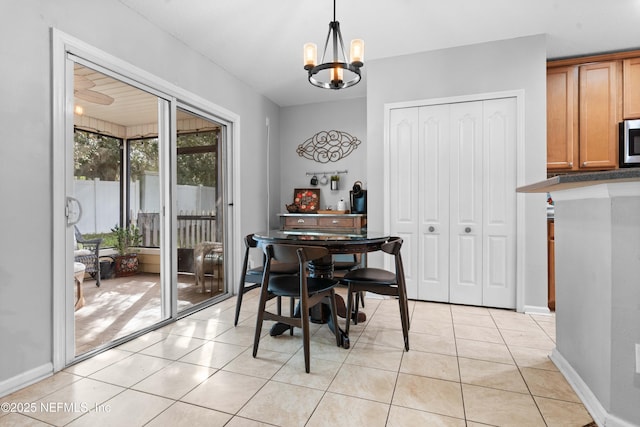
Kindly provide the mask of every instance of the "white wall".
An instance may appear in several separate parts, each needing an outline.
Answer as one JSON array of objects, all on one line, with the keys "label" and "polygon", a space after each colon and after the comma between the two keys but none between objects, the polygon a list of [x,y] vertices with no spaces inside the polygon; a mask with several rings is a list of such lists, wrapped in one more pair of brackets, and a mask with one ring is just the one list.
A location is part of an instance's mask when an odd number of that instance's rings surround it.
[{"label": "white wall", "polygon": [[[383,229],[383,163],[384,119],[383,112],[385,104],[403,101],[429,99],[514,90],[525,90],[525,112],[524,135],[526,148],[523,180],[518,186],[546,179],[546,49],[544,36],[528,37],[427,52],[367,62],[367,175],[369,191],[368,198],[369,208],[368,223],[370,227]],[[519,295],[520,305],[527,309],[544,309],[547,304],[546,215],[543,195],[527,195],[525,201],[524,224],[525,234],[518,239],[524,239],[525,270],[521,276],[524,283],[524,295]]]},{"label": "white wall", "polygon": [[[0,396],[50,368],[52,360],[52,290],[54,285],[52,275],[53,224],[52,219],[52,152],[62,148],[52,147],[51,26],[136,66],[239,115],[240,119],[240,139],[237,153],[242,165],[239,185],[242,189],[241,200],[234,200],[234,208],[251,207],[242,210],[239,230],[242,235],[266,227],[258,210],[265,210],[267,181],[271,183],[272,191],[279,193],[279,181],[266,176],[266,118],[277,125],[270,129],[272,140],[278,141],[279,108],[246,85],[171,36],[161,31],[116,0],[93,2],[70,0],[42,1],[2,1],[1,11],[3,24],[0,28],[0,56],[2,63],[0,109],[0,182],[2,238],[0,242],[0,377]],[[271,160],[279,156],[277,144],[271,147]],[[273,168],[270,175],[278,177],[279,169]],[[235,258],[239,258],[242,248],[238,245]],[[10,184],[19,180],[20,186]]]},{"label": "white wall", "polygon": [[[340,176],[340,186],[338,191],[331,191],[329,184],[316,186],[320,189],[321,210],[331,204],[335,210],[337,203],[342,197],[349,204],[349,192],[355,181],[362,181],[367,190],[366,171],[367,150],[369,146],[366,127],[366,99],[360,98],[346,101],[321,103],[282,108],[281,113],[281,137],[280,144],[282,165],[280,172],[281,192],[276,212],[286,212],[285,205],[292,203],[294,188],[314,188],[310,183],[311,176],[307,176],[305,172],[348,170],[348,174]],[[332,130],[344,131],[361,141],[357,148],[346,157],[336,162],[321,163],[299,156],[296,151],[297,147],[318,132]],[[278,226],[278,217],[271,221],[272,228]]]}]

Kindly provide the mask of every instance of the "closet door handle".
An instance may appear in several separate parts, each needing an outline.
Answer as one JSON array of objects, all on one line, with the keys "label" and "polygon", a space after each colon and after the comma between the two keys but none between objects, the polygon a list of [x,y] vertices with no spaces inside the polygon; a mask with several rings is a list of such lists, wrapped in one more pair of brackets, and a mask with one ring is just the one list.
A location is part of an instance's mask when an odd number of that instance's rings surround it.
[{"label": "closet door handle", "polygon": [[467,227],[464,229],[465,233],[470,233],[472,231],[470,227]]},{"label": "closet door handle", "polygon": [[429,226],[428,230],[429,232],[433,232],[435,231],[435,227],[433,226]]}]

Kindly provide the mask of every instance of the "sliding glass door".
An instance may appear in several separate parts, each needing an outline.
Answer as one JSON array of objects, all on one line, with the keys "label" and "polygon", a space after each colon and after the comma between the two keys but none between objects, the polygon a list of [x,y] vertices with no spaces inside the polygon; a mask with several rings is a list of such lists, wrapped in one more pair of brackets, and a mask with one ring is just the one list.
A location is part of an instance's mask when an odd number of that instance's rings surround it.
[{"label": "sliding glass door", "polygon": [[73,169],[66,172],[74,177],[67,185],[68,208],[75,213],[68,220],[68,233],[73,235],[73,270],[74,275],[72,341],[67,339],[68,351],[75,358],[82,358],[127,340],[163,322],[212,303],[226,294],[224,182],[225,160],[224,125],[196,111],[172,106],[172,102],[98,67],[78,59],[69,63],[74,75],[73,94]]},{"label": "sliding glass door", "polygon": [[[151,327],[169,317],[167,299],[169,282],[160,269],[162,233],[160,214],[163,201],[161,190],[160,140],[169,137],[158,132],[160,120],[167,120],[161,113],[167,101],[114,77],[81,64],[74,63],[73,178],[71,198],[79,216],[70,222],[73,227],[74,311],[74,354],[78,356],[104,347]],[[142,239],[141,226],[148,217],[153,217],[157,226],[153,231],[154,245]]]},{"label": "sliding glass door", "polygon": [[178,109],[176,129],[176,206],[175,216],[176,220],[177,292],[178,311],[182,312],[206,300],[220,296],[226,292],[225,277],[224,213],[222,202],[224,195],[222,189],[223,125],[183,109]]},{"label": "sliding glass door", "polygon": [[229,253],[233,253],[231,234],[233,229],[232,219],[240,215],[232,211],[234,190],[231,179],[234,161],[231,148],[237,137],[238,116],[175,85],[54,29],[53,33],[53,153],[53,245],[54,309],[52,330],[55,371],[159,327],[227,297],[232,282]]}]

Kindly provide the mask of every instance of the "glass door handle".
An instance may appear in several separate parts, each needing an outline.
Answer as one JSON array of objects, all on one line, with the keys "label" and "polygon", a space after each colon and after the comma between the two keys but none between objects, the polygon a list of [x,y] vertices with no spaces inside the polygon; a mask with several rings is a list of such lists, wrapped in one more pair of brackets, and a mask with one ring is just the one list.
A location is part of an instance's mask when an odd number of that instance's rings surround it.
[{"label": "glass door handle", "polygon": [[82,216],[82,208],[80,202],[76,198],[69,196],[66,197],[65,211],[65,215],[67,219],[67,225],[69,226],[77,224],[80,220]]}]

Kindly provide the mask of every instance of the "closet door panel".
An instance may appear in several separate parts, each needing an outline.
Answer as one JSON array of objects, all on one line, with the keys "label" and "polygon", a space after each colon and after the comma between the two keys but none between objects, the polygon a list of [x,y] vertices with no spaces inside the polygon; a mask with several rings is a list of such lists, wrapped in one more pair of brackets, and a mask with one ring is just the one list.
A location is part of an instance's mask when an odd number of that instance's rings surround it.
[{"label": "closet door panel", "polygon": [[419,131],[418,108],[409,108],[395,109],[390,111],[389,138],[390,145],[389,162],[389,172],[391,177],[389,190],[390,210],[390,234],[404,239],[402,250],[408,298],[418,298],[418,268],[420,264],[418,258],[418,223],[419,197],[420,187],[417,179],[419,168],[419,142]]},{"label": "closet door panel", "polygon": [[516,103],[515,98],[500,99],[484,101],[484,127],[483,228],[484,232],[483,241],[483,305],[510,308],[515,307],[516,223],[516,191]]},{"label": "closet door panel", "polygon": [[483,142],[483,109],[482,102],[469,102],[451,105],[450,166],[450,245],[450,302],[456,303],[478,305],[482,304],[482,212]]},{"label": "closet door panel", "polygon": [[419,257],[421,263],[418,290],[418,299],[434,301],[448,302],[449,298],[449,153],[450,111],[449,105],[435,105],[431,106],[420,107],[419,111],[420,129],[419,152],[420,164],[419,172],[420,192],[420,222],[419,226],[420,252]]}]

